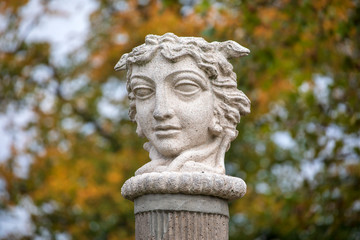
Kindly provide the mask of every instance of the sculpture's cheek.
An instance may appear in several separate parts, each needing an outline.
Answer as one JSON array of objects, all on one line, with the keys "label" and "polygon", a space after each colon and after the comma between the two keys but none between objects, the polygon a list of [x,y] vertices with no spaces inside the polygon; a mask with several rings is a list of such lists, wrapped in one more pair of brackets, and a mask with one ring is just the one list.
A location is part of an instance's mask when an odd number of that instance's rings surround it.
[{"label": "sculpture's cheek", "polygon": [[183,127],[184,137],[185,137],[184,141],[191,142],[195,146],[205,143],[211,138],[209,130],[208,130],[213,118],[214,107],[212,95],[208,92],[202,92],[199,98],[193,101],[180,104],[178,104],[182,107],[178,109],[179,113],[181,110],[182,114],[177,114],[181,120],[181,123]]},{"label": "sculpture's cheek", "polygon": [[[156,104],[161,100],[156,99],[156,94],[155,96],[144,101],[138,101],[136,105],[137,114],[136,119],[137,123],[145,136],[161,155],[168,157],[173,157],[178,155],[182,152],[189,149],[209,142],[212,136],[209,131],[209,127],[213,118],[213,97],[209,91],[204,91],[199,94],[199,96],[187,101],[180,99],[174,94],[167,94],[168,96],[166,103],[162,102],[161,110]],[[155,117],[154,112],[157,108],[160,114],[166,114],[167,110],[172,112],[168,117]],[[168,108],[167,104],[171,105],[171,109],[166,109]]]},{"label": "sculpture's cheek", "polygon": [[153,119],[152,115],[154,108],[154,101],[150,99],[146,101],[141,101],[141,103],[137,103],[136,106],[136,118],[135,118],[137,123],[140,127],[145,137],[150,140],[149,138],[151,131],[153,127]]}]

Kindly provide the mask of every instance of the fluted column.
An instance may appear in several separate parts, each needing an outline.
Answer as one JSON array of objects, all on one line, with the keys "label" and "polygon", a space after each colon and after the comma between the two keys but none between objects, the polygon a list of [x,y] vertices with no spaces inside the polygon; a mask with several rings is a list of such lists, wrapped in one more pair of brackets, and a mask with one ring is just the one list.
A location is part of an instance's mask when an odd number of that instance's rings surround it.
[{"label": "fluted column", "polygon": [[226,200],[214,197],[197,195],[171,194],[148,194],[134,200],[135,208],[136,239],[154,239],[158,240],[177,239],[213,239],[215,240],[228,239],[228,205]]},{"label": "fluted column", "polygon": [[187,239],[191,240],[195,239],[214,240],[228,239],[228,217],[223,215],[199,212],[177,211],[150,211],[136,214],[135,217],[136,230],[135,234],[137,240],[147,240],[151,239],[160,240],[168,240]]}]

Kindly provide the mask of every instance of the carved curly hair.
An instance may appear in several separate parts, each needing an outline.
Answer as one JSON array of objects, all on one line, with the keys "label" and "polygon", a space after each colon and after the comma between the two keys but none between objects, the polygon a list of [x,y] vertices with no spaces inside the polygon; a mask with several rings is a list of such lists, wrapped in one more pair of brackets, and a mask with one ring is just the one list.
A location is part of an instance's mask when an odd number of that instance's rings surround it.
[{"label": "carved curly hair", "polygon": [[127,70],[127,89],[130,102],[129,117],[134,121],[136,113],[135,97],[130,84],[133,64],[144,64],[150,61],[158,52],[169,61],[176,62],[187,56],[192,57],[195,61],[199,68],[203,70],[210,80],[215,97],[214,113],[217,123],[215,127],[213,127],[212,131],[219,134],[225,129],[230,131],[234,138],[237,136],[236,126],[240,121],[241,116],[250,113],[250,101],[246,95],[241,91],[237,87],[236,75],[233,71],[233,65],[227,60],[231,58],[245,56],[251,52],[248,49],[233,41],[217,42],[213,42],[209,43],[202,38],[194,37],[179,37],[172,33],[167,33],[161,36],[155,35],[147,35],[145,39],[145,43],[135,48],[129,53],[123,55],[115,66],[115,70]]}]

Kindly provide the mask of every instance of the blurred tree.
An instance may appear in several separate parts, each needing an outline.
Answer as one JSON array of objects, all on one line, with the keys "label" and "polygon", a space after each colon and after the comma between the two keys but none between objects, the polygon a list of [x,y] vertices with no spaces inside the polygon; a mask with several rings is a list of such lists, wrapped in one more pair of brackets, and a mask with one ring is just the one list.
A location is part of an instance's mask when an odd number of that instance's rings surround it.
[{"label": "blurred tree", "polygon": [[[128,120],[124,89],[125,73],[114,73],[113,68],[119,57],[144,41],[145,35],[172,32],[181,36],[201,36],[210,41],[221,41],[232,39],[251,49],[251,56],[233,61],[240,87],[252,99],[252,113],[243,119],[238,128],[239,135],[226,156],[228,173],[242,178],[248,183],[248,192],[243,199],[231,203],[230,239],[360,239],[360,200],[358,189],[360,182],[360,73],[360,26],[360,2],[347,0],[321,1],[242,1],[224,0],[180,1],[130,0],[126,1],[96,0],[97,7],[89,19],[91,31],[83,45],[60,62],[54,60],[53,47],[49,41],[30,41],[25,38],[37,25],[45,15],[62,14],[51,8],[52,1],[38,1],[44,8],[24,29],[24,8],[33,1],[7,1],[0,3],[0,95],[2,119],[10,119],[6,134],[13,136],[11,152],[0,165],[0,216],[19,205],[30,213],[33,227],[28,235],[17,234],[2,236],[6,239],[30,239],[41,236],[47,239],[66,237],[74,239],[134,239],[134,220],[132,203],[122,198],[120,191],[123,182],[133,175],[134,171],[148,160],[148,154],[142,148],[143,140],[135,136],[135,125]],[[21,172],[23,162],[31,162],[28,173]]]}]

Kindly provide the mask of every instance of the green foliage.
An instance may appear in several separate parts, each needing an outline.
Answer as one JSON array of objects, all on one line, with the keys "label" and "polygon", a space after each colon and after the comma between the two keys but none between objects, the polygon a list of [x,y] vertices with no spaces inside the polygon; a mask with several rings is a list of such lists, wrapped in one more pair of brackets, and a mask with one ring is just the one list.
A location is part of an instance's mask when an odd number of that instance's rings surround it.
[{"label": "green foliage", "polygon": [[[0,164],[0,178],[6,182],[6,197],[0,197],[0,213],[22,203],[24,199],[30,199],[36,210],[31,213],[36,236],[48,232],[54,239],[57,233],[67,232],[74,239],[134,239],[134,220],[132,203],[122,198],[120,190],[125,180],[132,176],[135,170],[148,161],[148,154],[141,148],[144,141],[135,135],[135,127],[126,116],[127,102],[123,95],[114,89],[124,88],[125,74],[114,72],[113,68],[120,56],[143,42],[146,35],[170,32],[183,36],[201,36],[210,41],[235,40],[252,51],[248,57],[233,60],[239,86],[252,100],[252,114],[243,118],[238,127],[239,135],[226,155],[227,173],[243,178],[248,183],[248,191],[244,198],[231,203],[230,239],[360,239],[360,198],[358,192],[360,181],[360,61],[360,3],[356,1],[287,1],[201,1],[189,11],[183,11],[185,6],[175,1],[126,1],[127,8],[121,11],[116,8],[118,1],[101,1],[90,17],[91,32],[82,47],[68,56],[64,64],[56,63],[52,58],[50,43],[27,41],[18,31],[22,20],[21,9],[27,1],[6,1],[0,5],[0,13],[8,20],[5,29],[0,31],[0,110],[3,114],[30,109],[35,116],[21,130],[32,135],[21,150],[14,143],[10,159]],[[19,177],[16,173],[18,157],[26,154],[32,158],[28,177]],[[103,101],[115,107],[115,115],[105,115],[101,108]],[[35,73],[40,67],[50,74],[40,80]],[[287,141],[282,145],[276,144],[279,136]],[[44,7],[50,3],[43,0]]]}]

